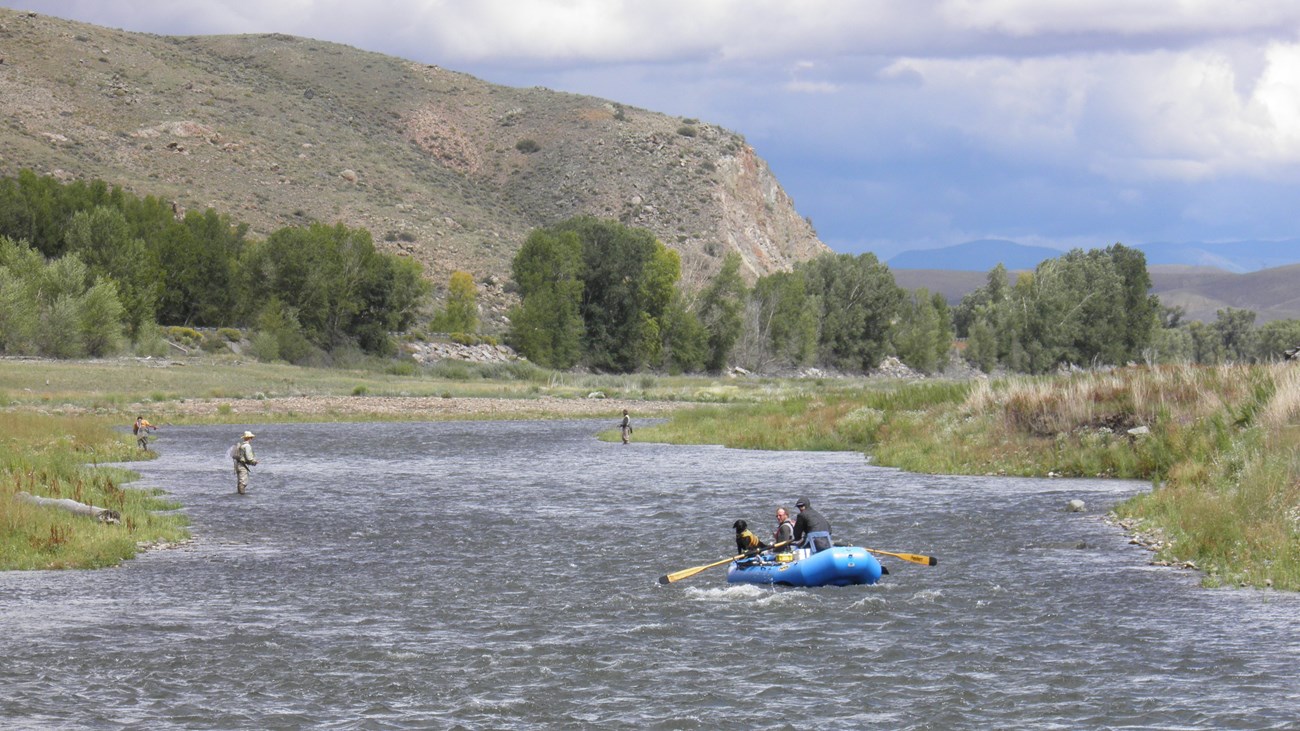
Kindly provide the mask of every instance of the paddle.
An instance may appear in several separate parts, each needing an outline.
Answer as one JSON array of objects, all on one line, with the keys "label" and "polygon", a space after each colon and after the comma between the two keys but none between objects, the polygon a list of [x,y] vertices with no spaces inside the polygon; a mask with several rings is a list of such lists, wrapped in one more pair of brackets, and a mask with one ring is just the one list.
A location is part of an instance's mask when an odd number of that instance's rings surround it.
[{"label": "paddle", "polygon": [[[758,551],[753,551],[740,554],[736,556],[724,559],[708,564],[691,568],[661,576],[658,580],[660,584],[667,584],[684,579],[702,572],[710,568],[738,560],[749,556],[756,555]],[[791,541],[781,541],[770,548],[776,548],[787,545]]]},{"label": "paddle", "polygon": [[907,553],[897,553],[875,549],[867,548],[863,549],[870,552],[895,557],[907,561],[924,565],[933,566],[937,565],[937,558],[923,555]]}]

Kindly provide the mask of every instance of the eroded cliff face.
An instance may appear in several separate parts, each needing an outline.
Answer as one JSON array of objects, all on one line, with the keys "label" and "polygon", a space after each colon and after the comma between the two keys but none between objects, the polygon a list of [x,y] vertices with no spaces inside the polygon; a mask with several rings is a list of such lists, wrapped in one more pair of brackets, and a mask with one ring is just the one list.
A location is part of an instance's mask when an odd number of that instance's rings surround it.
[{"label": "eroded cliff face", "polygon": [[276,34],[171,38],[116,30],[0,8],[0,110],[11,122],[0,126],[0,176],[25,168],[66,181],[100,179],[138,194],[171,200],[177,213],[212,208],[250,226],[251,237],[314,221],[367,228],[379,248],[419,260],[431,280],[442,286],[456,269],[474,274],[486,320],[500,319],[511,302],[510,262],[530,231],[582,213],[645,228],[683,257],[683,285],[690,290],[708,282],[730,250],[740,253],[748,281],[828,251],[762,160],[739,133],[695,119],[665,115],[608,100],[538,88],[501,87],[455,71],[305,38]]},{"label": "eroded cliff face", "polygon": [[782,188],[766,163],[747,146],[738,154],[725,160],[721,168],[719,234],[729,247],[739,252],[751,277],[789,269],[797,263],[831,251],[817,236],[809,222],[796,211],[792,201]]}]

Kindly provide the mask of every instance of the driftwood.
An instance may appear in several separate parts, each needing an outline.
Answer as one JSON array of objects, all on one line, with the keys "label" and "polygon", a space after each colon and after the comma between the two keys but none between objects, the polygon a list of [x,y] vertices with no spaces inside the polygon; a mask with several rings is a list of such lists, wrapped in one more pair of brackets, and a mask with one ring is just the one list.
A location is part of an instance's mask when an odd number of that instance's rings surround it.
[{"label": "driftwood", "polygon": [[15,497],[29,503],[46,507],[54,507],[66,510],[75,514],[90,517],[105,523],[116,524],[120,523],[120,514],[113,510],[89,505],[65,498],[61,499],[47,498],[31,495],[26,492],[19,492]]}]

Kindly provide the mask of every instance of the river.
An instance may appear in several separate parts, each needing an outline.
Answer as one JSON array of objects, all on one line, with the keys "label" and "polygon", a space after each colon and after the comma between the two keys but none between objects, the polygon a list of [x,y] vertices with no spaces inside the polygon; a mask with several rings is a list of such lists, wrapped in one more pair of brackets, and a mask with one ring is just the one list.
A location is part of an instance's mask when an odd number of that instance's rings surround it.
[{"label": "river", "polygon": [[[597,441],[593,435],[616,424],[606,421],[259,425],[250,494],[237,496],[226,451],[243,427],[170,427],[158,435],[159,460],[130,465],[143,475],[136,487],[163,487],[186,506],[195,540],[179,548],[151,551],[115,570],[0,573],[0,729],[1300,729],[1300,597],[1282,592],[1201,589],[1195,572],[1149,566],[1150,555],[1101,518],[1109,506],[1148,487],[1127,481],[931,476],[873,467],[860,454],[770,452]],[[875,586],[797,589],[728,585],[723,566],[666,586],[657,577],[731,554],[733,520],[743,517],[769,534],[775,508],[805,495],[832,521],[838,542],[939,557],[934,568],[883,557],[891,573]],[[1064,510],[1075,497],[1088,504],[1083,514]]]}]

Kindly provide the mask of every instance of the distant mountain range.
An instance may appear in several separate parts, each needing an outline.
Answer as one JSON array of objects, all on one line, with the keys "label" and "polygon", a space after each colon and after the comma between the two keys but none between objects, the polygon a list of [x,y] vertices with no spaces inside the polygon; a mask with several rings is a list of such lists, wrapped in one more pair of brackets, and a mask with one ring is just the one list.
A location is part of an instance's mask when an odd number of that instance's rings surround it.
[{"label": "distant mountain range", "polygon": [[[1159,242],[1132,246],[1144,252],[1148,266],[1171,265],[1210,267],[1227,272],[1240,274],[1300,263],[1300,238],[1281,241],[1243,241],[1216,243],[1195,242],[1179,243]],[[1061,256],[1065,251],[1041,246],[1030,246],[999,239],[982,239],[942,248],[903,252],[885,261],[893,269],[936,269],[987,272],[1000,263],[1010,270],[1031,270],[1044,260]]]},{"label": "distant mountain range", "polygon": [[[1256,313],[1256,324],[1282,319],[1300,319],[1300,263],[1245,273],[1228,272],[1218,268],[1174,265],[1154,265],[1148,267],[1152,282],[1151,292],[1157,295],[1163,305],[1183,307],[1188,320],[1211,322],[1217,318],[1217,312],[1229,308],[1250,310]],[[986,283],[988,272],[966,271],[947,269],[893,269],[897,285],[909,290],[921,288],[942,294],[950,304],[957,305],[965,295]]]}]

